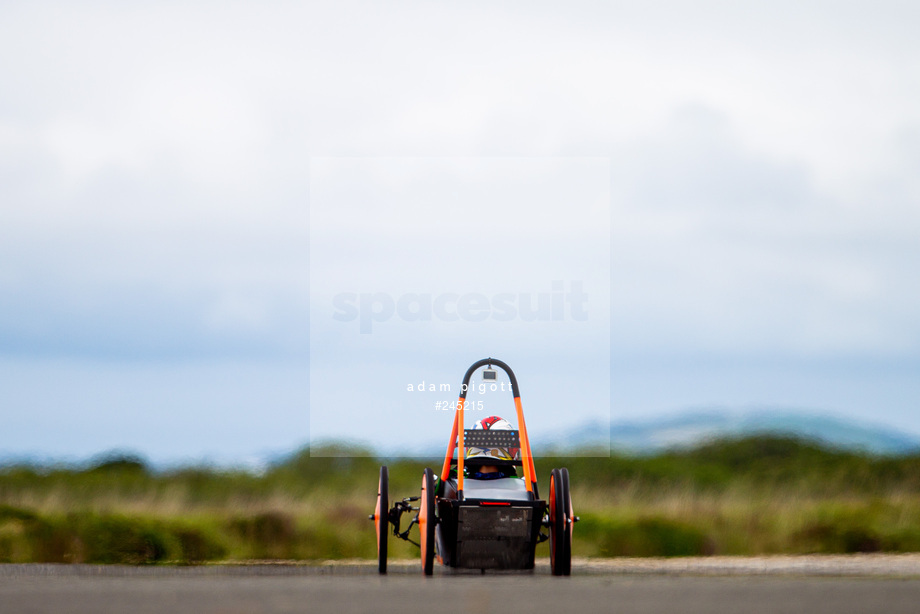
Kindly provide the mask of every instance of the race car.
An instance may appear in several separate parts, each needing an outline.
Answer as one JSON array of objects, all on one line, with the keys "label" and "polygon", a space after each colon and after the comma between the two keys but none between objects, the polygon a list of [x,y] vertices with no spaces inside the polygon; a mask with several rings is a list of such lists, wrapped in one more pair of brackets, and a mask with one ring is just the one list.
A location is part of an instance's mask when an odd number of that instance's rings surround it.
[{"label": "race car", "polygon": [[[375,521],[379,573],[387,572],[387,540],[391,529],[394,536],[419,546],[423,573],[432,576],[435,560],[449,568],[489,570],[530,570],[534,568],[536,546],[544,541],[550,541],[550,559],[552,575],[570,576],[573,525],[578,519],[573,512],[567,468],[553,469],[550,476],[548,499],[541,499],[523,412],[517,378],[507,363],[487,357],[472,364],[463,378],[445,458],[438,477],[429,467],[423,471],[420,496],[402,499],[389,507],[388,470],[384,465],[380,470],[375,513],[369,517]],[[472,429],[465,429],[466,398],[472,375],[483,368],[483,381],[497,381],[494,366],[502,369],[510,380],[518,428],[496,415],[477,421]],[[400,530],[402,514],[416,512],[405,531]],[[420,538],[417,543],[408,537],[413,526],[418,526]],[[523,475],[516,475],[519,467]]]}]

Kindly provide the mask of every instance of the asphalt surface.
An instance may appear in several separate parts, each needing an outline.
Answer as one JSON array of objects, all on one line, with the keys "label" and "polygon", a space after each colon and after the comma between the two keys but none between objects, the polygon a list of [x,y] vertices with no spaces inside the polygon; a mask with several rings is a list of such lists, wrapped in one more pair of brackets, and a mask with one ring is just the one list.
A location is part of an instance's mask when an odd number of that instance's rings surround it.
[{"label": "asphalt surface", "polygon": [[393,563],[390,575],[380,578],[371,564],[213,566],[199,567],[137,567],[66,565],[0,565],[0,613],[178,613],[212,614],[309,612],[461,612],[465,614],[527,612],[637,612],[743,612],[748,614],[766,612],[891,612],[920,612],[920,558],[887,557],[893,565],[886,571],[886,557],[780,557],[764,559],[720,558],[717,565],[705,565],[713,559],[577,561],[571,578],[552,578],[544,565],[527,574],[436,573],[431,579],[422,577],[416,564]]}]

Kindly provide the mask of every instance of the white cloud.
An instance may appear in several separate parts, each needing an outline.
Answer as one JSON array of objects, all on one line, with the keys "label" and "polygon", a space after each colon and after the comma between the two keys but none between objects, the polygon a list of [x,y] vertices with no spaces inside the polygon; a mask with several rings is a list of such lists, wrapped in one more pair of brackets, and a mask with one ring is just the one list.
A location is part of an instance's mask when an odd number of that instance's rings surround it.
[{"label": "white cloud", "polygon": [[910,353],[916,351],[920,327],[911,312],[920,307],[914,286],[908,282],[918,250],[914,243],[920,211],[907,211],[901,204],[906,195],[889,194],[890,200],[855,203],[823,193],[802,165],[776,163],[774,159],[749,152],[728,124],[696,111],[682,114],[668,134],[632,143],[613,164],[620,169],[614,215],[614,271],[619,271],[614,321],[621,320],[630,349],[641,351],[696,347],[699,351],[742,352],[758,351],[831,355],[837,353]]}]

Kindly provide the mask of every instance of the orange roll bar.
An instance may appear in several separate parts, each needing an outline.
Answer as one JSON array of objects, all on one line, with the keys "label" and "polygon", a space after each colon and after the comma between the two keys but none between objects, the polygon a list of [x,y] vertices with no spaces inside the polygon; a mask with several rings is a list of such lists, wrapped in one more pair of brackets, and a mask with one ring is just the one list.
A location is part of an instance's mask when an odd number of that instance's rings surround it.
[{"label": "orange roll bar", "polygon": [[505,371],[511,383],[519,427],[519,436],[521,444],[521,461],[527,491],[531,493],[531,499],[535,496],[534,492],[537,484],[536,473],[516,378],[513,372],[507,364],[497,359],[487,358],[478,361],[469,367],[463,379],[455,413],[453,425],[442,470],[441,479],[442,483],[449,479],[450,465],[456,451],[457,457],[457,473],[458,495],[462,498],[464,483],[465,455],[464,428],[464,419],[465,401],[471,376],[479,368],[487,365],[490,369],[493,365]]}]

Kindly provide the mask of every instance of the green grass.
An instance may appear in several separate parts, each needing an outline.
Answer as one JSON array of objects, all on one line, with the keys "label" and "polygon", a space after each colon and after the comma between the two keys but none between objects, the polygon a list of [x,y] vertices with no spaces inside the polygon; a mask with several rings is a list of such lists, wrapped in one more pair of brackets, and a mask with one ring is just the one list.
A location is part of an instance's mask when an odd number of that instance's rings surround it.
[{"label": "green grass", "polygon": [[[279,559],[313,561],[329,559],[374,558],[376,549],[373,527],[366,517],[372,512],[380,463],[390,466],[390,499],[418,494],[424,462],[402,459],[376,460],[365,450],[340,447],[321,450],[322,456],[304,450],[260,475],[193,467],[158,474],[133,457],[109,458],[89,468],[15,466],[0,468],[0,562],[177,563]],[[920,456],[882,457],[834,450],[794,438],[764,436],[713,442],[693,449],[650,456],[539,458],[535,464],[545,490],[551,467],[568,466],[576,512],[582,519],[575,527],[575,556],[675,556],[725,554],[888,552],[920,551]],[[419,550],[410,544],[391,540],[391,557],[416,557]]]}]

